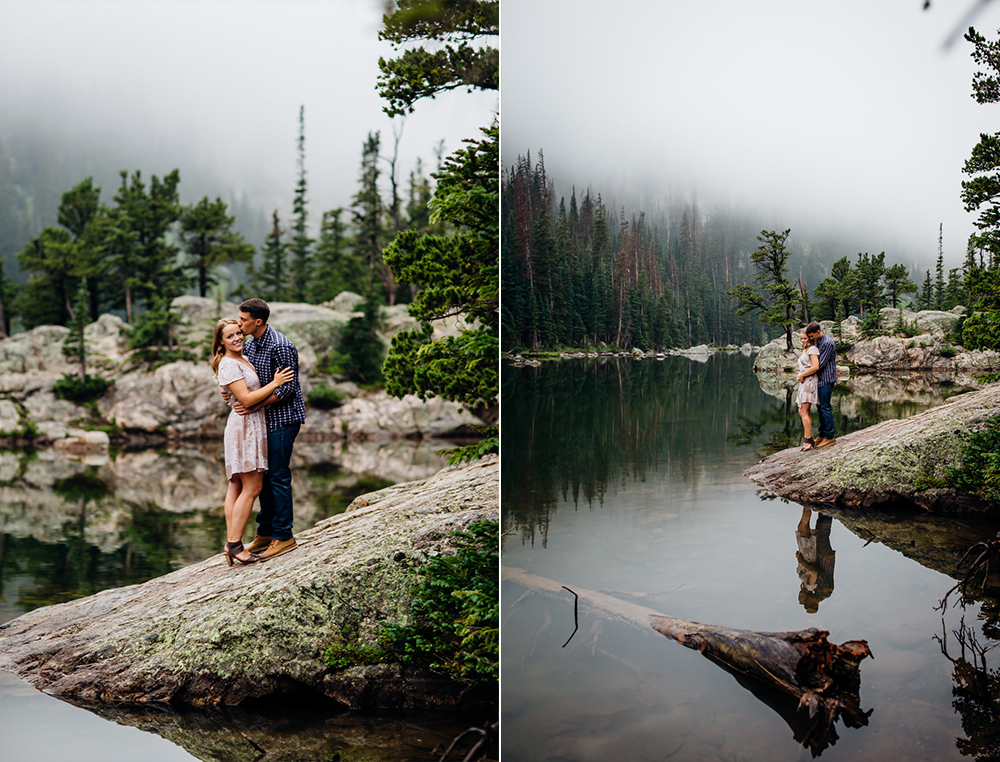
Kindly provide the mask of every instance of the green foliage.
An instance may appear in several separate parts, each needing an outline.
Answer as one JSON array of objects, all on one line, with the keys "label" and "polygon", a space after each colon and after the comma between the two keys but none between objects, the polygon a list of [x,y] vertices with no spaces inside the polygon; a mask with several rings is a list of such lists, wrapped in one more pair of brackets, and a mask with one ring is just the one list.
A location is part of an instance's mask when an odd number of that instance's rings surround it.
[{"label": "green foliage", "polygon": [[343,404],[344,394],[335,388],[331,387],[326,384],[320,384],[312,388],[307,396],[308,403],[314,408],[324,410],[329,410],[339,407]]},{"label": "green foliage", "polygon": [[[388,393],[398,397],[413,393],[422,399],[436,394],[450,400],[489,407],[496,403],[499,384],[499,274],[497,266],[499,243],[498,204],[499,127],[494,125],[483,130],[484,140],[467,142],[469,146],[450,155],[437,176],[437,189],[431,204],[433,220],[445,222],[458,230],[452,235],[421,235],[415,231],[402,231],[386,250],[385,258],[401,280],[421,287],[407,311],[422,323],[419,329],[399,332],[394,338],[383,369]],[[461,314],[472,326],[454,335],[433,342],[430,320]]]},{"label": "green foliage", "polygon": [[757,239],[760,245],[750,256],[752,264],[758,272],[754,279],[761,283],[760,291],[742,283],[725,292],[737,301],[737,314],[741,315],[753,311],[760,311],[759,321],[765,325],[782,327],[786,335],[787,348],[792,349],[791,329],[797,318],[800,294],[786,277],[787,261],[791,253],[785,245],[791,229],[782,232],[762,230]]},{"label": "green foliage", "polygon": [[947,344],[944,344],[939,351],[940,356],[946,358],[950,358],[955,356],[959,353],[955,348]]},{"label": "green foliage", "polygon": [[951,485],[957,489],[993,505],[1000,505],[1000,415],[989,420],[984,430],[968,435],[960,460],[961,466],[949,468],[946,477]]},{"label": "green foliage", "polygon": [[477,681],[498,681],[499,603],[498,589],[499,567],[499,526],[497,522],[485,521],[470,524],[467,532],[455,532],[459,547],[454,555],[431,558],[423,569],[423,579],[416,589],[411,622],[405,625],[386,624],[386,632],[403,662],[442,671],[454,679]]},{"label": "green foliage", "polygon": [[219,283],[213,272],[220,265],[231,262],[247,262],[252,261],[254,251],[253,246],[245,242],[240,234],[231,229],[236,218],[227,214],[227,205],[219,197],[211,203],[206,195],[199,203],[184,208],[180,216],[180,238],[186,250],[188,258],[187,266],[193,270],[200,297],[206,297],[210,285]]},{"label": "green foliage", "polygon": [[967,317],[962,326],[962,346],[968,349],[1000,349],[1000,310],[989,310],[982,312],[977,312]]},{"label": "green foliage", "polygon": [[158,298],[153,300],[149,307],[139,318],[135,326],[131,329],[128,342],[130,348],[134,349],[153,348],[162,349],[165,344],[168,350],[174,350],[172,332],[173,327],[177,319],[177,315],[172,312],[170,299],[165,298]]},{"label": "green foliage", "polygon": [[[963,166],[963,172],[972,178],[962,182],[962,198],[966,211],[980,213],[974,224],[979,232],[972,237],[974,246],[989,251],[995,257],[1000,251],[1000,175],[996,172],[1000,167],[1000,133],[989,134],[981,133],[980,140]],[[987,40],[972,27],[964,38],[974,46],[972,56],[976,64],[986,68],[987,72],[977,71],[973,79],[973,95],[979,104],[990,104],[1000,101],[1000,88],[997,84],[1000,71],[1000,42]]]},{"label": "green foliage", "polygon": [[394,293],[395,285],[393,274],[382,257],[386,233],[384,221],[386,213],[377,184],[381,173],[379,168],[380,132],[369,133],[363,147],[358,191],[353,198],[352,211],[355,224],[354,249],[356,257],[365,264],[369,273],[368,284],[364,290],[365,294],[374,286],[373,277],[377,277],[389,294]]},{"label": "green foliage", "polygon": [[346,224],[340,219],[344,211],[342,207],[323,213],[319,237],[313,256],[314,276],[309,286],[308,296],[311,303],[321,303],[331,300],[344,291],[363,293],[367,291],[370,280],[370,275],[364,261],[349,247],[346,232]]},{"label": "green foliage", "polygon": [[297,142],[297,156],[298,176],[293,203],[293,236],[289,249],[291,256],[289,285],[290,301],[305,301],[312,276],[311,252],[313,241],[308,235],[307,216],[307,186],[305,168],[304,106],[300,106],[299,119],[299,134]]},{"label": "green foliage", "polygon": [[956,324],[945,338],[950,342],[964,347],[963,340],[964,325],[967,319],[968,315],[961,315]]},{"label": "green foliage", "polygon": [[381,324],[380,307],[381,299],[373,292],[368,295],[362,306],[362,315],[350,319],[342,334],[339,350],[341,357],[340,363],[343,370],[351,379],[357,382],[370,384],[379,382],[382,378],[383,343],[377,332]]},{"label": "green foliage", "polygon": [[[446,456],[449,465],[455,465],[464,462],[477,460],[485,455],[499,452],[499,438],[496,436],[490,436],[475,444],[451,449],[438,450],[438,454]],[[492,427],[492,431],[498,431],[497,427]]]},{"label": "green foliage", "polygon": [[384,28],[379,35],[380,40],[389,41],[395,50],[414,41],[430,40],[436,43],[433,53],[421,47],[409,47],[396,59],[379,59],[380,75],[378,81],[379,94],[389,102],[383,109],[390,116],[404,115],[413,111],[414,103],[420,99],[458,88],[499,90],[499,51],[494,47],[468,44],[474,39],[499,36],[499,0],[398,0],[394,12],[383,16]]},{"label": "green foliage", "polygon": [[[124,295],[124,304],[129,322],[133,322],[141,304],[149,311],[156,309],[156,304],[169,303],[183,292],[190,280],[178,260],[179,247],[167,241],[167,233],[181,216],[182,208],[179,202],[179,171],[175,169],[161,180],[153,174],[148,189],[137,170],[130,178],[125,170],[121,172],[122,183],[114,199],[117,205],[112,211],[115,224],[108,230],[110,242],[120,247],[119,257],[112,265],[116,272],[116,279],[122,288],[111,292],[119,299]],[[115,306],[123,306],[116,299]]]},{"label": "green foliage", "polygon": [[262,253],[262,264],[259,271],[252,266],[249,271],[250,289],[258,296],[268,301],[285,301],[288,285],[288,266],[286,259],[289,244],[281,239],[285,231],[281,227],[277,208],[272,213],[272,229],[266,238]]},{"label": "green foliage", "polygon": [[70,232],[50,225],[28,244],[17,256],[21,270],[32,274],[27,289],[23,290],[17,303],[17,308],[28,328],[44,324],[64,325],[69,320],[71,299],[76,290],[77,280],[75,273],[76,249]]},{"label": "green foliage", "polygon": [[881,313],[877,310],[870,310],[859,323],[859,328],[862,335],[866,338],[871,338],[877,335],[885,334],[881,327]]},{"label": "green foliage", "polygon": [[57,398],[80,403],[85,403],[102,397],[110,387],[114,385],[114,381],[105,379],[99,376],[93,376],[87,375],[82,383],[79,377],[73,374],[63,374],[63,378],[55,382],[53,390]]},{"label": "green foliage", "polygon": [[858,253],[858,260],[851,283],[853,295],[860,307],[863,316],[867,317],[872,313],[877,313],[886,303],[886,293],[883,281],[886,272],[884,251],[876,256],[866,253]]},{"label": "green foliage", "polygon": [[898,317],[892,328],[893,334],[907,338],[911,338],[921,334],[921,330],[917,324],[916,320],[906,321],[902,316],[902,311]]},{"label": "green foliage", "polygon": [[392,653],[387,647],[390,642],[388,637],[384,636],[381,643],[377,645],[370,645],[358,642],[347,632],[343,632],[336,637],[331,645],[323,651],[323,656],[326,664],[334,670],[341,670],[353,666],[368,665],[388,662],[392,660]]},{"label": "green foliage", "polygon": [[886,290],[890,306],[894,308],[899,307],[900,297],[906,294],[914,293],[918,287],[909,277],[908,270],[904,264],[896,264],[889,267],[885,268],[883,276]]},{"label": "green foliage", "polygon": [[85,279],[81,279],[77,294],[74,314],[70,324],[70,330],[62,346],[62,353],[79,364],[79,378],[84,382],[86,378],[86,351],[85,328],[88,323],[90,295]]}]

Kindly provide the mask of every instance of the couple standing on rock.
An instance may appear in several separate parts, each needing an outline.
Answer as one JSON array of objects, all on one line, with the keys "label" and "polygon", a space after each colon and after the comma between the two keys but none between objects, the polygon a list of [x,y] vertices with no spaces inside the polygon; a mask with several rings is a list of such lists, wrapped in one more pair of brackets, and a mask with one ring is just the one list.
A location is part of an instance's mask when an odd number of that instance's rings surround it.
[{"label": "couple standing on rock", "polygon": [[[812,322],[799,334],[803,351],[798,360],[798,371],[797,380],[800,385],[797,397],[798,412],[804,426],[804,445],[801,449],[806,451],[836,444],[831,399],[833,386],[837,380],[837,353],[834,341],[823,333],[818,323]],[[819,411],[819,435],[815,441],[812,436],[811,404],[817,404]]]},{"label": "couple standing on rock", "polygon": [[[225,501],[227,540],[224,553],[230,567],[234,561],[245,564],[266,560],[294,549],[297,545],[292,532],[293,514],[290,462],[293,443],[305,418],[304,400],[298,377],[298,353],[292,341],[266,324],[271,311],[265,301],[256,297],[239,305],[239,319],[222,319],[216,323],[211,364],[225,401],[232,407],[225,430],[225,459],[228,489]],[[242,537],[255,500],[259,497],[256,537],[248,547],[243,546]]]}]

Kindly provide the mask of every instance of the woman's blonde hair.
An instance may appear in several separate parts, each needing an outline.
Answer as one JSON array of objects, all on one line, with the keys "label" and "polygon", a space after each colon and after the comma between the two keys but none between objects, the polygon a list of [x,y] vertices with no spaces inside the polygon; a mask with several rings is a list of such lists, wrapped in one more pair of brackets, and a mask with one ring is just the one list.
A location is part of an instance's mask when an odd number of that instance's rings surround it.
[{"label": "woman's blonde hair", "polygon": [[804,337],[806,341],[806,346],[808,347],[815,346],[815,342],[809,335],[805,329],[799,331],[800,338]]},{"label": "woman's blonde hair", "polygon": [[238,321],[234,319],[220,319],[216,324],[215,328],[211,362],[211,367],[213,371],[213,375],[217,377],[217,373],[218,367],[225,353],[225,348],[222,342],[222,332],[227,325],[234,324],[238,324]]}]

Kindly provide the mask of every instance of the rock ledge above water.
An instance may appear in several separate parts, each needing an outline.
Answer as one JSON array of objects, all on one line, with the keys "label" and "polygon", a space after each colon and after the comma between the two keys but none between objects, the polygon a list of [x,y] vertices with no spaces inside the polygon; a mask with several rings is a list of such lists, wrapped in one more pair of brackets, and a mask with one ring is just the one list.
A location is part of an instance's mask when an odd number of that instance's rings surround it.
[{"label": "rock ledge above water", "polygon": [[950,398],[943,405],[908,418],[888,421],[838,438],[837,444],[816,451],[802,452],[797,448],[782,451],[766,458],[746,471],[745,475],[774,495],[804,504],[834,503],[849,507],[908,504],[937,512],[984,512],[986,506],[949,488],[932,486],[943,482],[947,467],[959,465],[960,455],[970,432],[983,429],[988,419],[1000,414],[1000,385]]},{"label": "rock ledge above water", "polygon": [[461,686],[393,663],[333,671],[325,666],[321,652],[345,629],[358,632],[361,642],[372,642],[381,621],[405,621],[411,599],[412,571],[430,555],[451,552],[453,533],[478,520],[498,520],[499,470],[497,456],[488,456],[470,465],[447,468],[427,480],[396,485],[358,498],[348,511],[298,535],[298,549],[264,563],[228,568],[221,554],[139,585],[107,590],[86,598],[38,609],[0,626],[0,669],[10,671],[50,694],[88,704],[179,702],[199,705],[228,704],[301,692],[320,694],[353,708],[422,708],[458,705]]}]

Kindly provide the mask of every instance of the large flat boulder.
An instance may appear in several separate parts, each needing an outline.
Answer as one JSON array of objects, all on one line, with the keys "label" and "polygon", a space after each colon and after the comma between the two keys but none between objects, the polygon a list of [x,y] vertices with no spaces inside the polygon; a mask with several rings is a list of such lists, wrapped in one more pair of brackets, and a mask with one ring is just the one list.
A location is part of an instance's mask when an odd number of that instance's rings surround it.
[{"label": "large flat boulder", "polygon": [[313,692],[355,708],[410,708],[457,705],[462,692],[446,680],[391,663],[333,671],[325,665],[321,652],[344,630],[357,632],[360,642],[374,643],[381,622],[407,620],[415,571],[429,555],[448,552],[454,541],[452,534],[476,520],[499,520],[498,460],[492,456],[464,466],[447,468],[427,480],[390,487],[355,500],[354,508],[298,535],[298,549],[264,563],[229,568],[221,554],[142,584],[105,591],[83,599],[38,609],[0,626],[0,669],[10,671],[50,694],[79,702],[100,704],[178,702],[200,705],[237,704],[247,699]]},{"label": "large flat boulder", "polygon": [[959,512],[983,512],[986,506],[948,487],[936,486],[943,483],[947,467],[959,466],[961,453],[970,431],[982,430],[989,419],[1000,414],[1000,386],[992,386],[984,390],[951,397],[942,405],[908,418],[888,421],[838,438],[836,445],[814,451],[785,450],[765,458],[744,473],[774,495],[805,504],[834,503],[848,507],[907,504],[929,510]]}]

